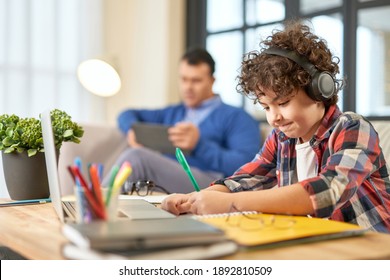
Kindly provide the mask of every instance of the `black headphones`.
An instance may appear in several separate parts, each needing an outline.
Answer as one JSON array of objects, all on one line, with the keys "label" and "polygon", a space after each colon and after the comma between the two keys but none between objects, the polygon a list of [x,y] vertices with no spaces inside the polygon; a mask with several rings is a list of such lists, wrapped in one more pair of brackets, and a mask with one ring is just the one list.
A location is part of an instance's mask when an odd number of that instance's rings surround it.
[{"label": "black headphones", "polygon": [[330,99],[336,92],[335,87],[335,82],[332,76],[328,71],[320,72],[313,64],[309,62],[307,58],[302,56],[299,56],[296,52],[279,48],[273,47],[268,48],[262,53],[285,57],[293,61],[302,67],[303,69],[309,73],[312,79],[311,83],[308,87],[308,93],[314,100],[323,101]]}]

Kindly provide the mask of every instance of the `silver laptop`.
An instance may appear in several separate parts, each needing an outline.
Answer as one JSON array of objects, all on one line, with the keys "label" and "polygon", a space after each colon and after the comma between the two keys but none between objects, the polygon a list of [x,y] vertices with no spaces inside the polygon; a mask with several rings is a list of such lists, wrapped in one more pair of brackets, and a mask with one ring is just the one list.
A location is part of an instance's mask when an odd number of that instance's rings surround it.
[{"label": "silver laptop", "polygon": [[[59,219],[63,222],[75,222],[76,220],[74,205],[75,203],[68,201],[62,201],[61,193],[61,189],[59,181],[58,168],[53,131],[51,122],[50,109],[41,113],[41,122],[45,154],[47,173],[51,200]],[[157,207],[142,199],[130,200],[127,199],[118,201],[118,217],[125,219],[149,219],[172,218],[177,217],[172,214]]]}]

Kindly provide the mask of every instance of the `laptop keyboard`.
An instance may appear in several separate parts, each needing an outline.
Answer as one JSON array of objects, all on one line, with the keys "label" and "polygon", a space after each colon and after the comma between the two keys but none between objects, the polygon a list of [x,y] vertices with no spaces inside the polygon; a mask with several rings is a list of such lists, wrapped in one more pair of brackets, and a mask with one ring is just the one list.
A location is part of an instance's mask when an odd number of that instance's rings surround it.
[{"label": "laptop keyboard", "polygon": [[72,220],[76,220],[76,212],[75,203],[70,201],[62,201],[63,208],[67,216],[68,217]]},{"label": "laptop keyboard", "polygon": [[[116,216],[120,219],[145,219],[168,218],[175,218],[175,215],[161,209],[143,200],[131,200],[133,201],[125,200],[121,200],[119,203],[119,208]],[[76,203],[73,201],[62,201],[63,208],[69,222],[74,222],[77,220],[77,216]]]}]

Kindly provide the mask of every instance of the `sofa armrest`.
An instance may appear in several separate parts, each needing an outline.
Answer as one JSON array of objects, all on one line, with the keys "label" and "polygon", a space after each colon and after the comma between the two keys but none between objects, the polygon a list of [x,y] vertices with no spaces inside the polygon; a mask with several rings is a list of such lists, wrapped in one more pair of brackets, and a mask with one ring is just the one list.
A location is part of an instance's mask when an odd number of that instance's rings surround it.
[{"label": "sofa armrest", "polygon": [[104,176],[108,173],[119,155],[127,147],[127,143],[125,137],[115,125],[102,125],[80,124],[84,129],[84,134],[79,145],[72,142],[64,142],[60,150],[59,163],[59,178],[63,196],[73,192],[73,181],[67,169],[67,165],[72,165],[76,157],[80,157],[84,165],[83,168],[83,173],[86,174],[87,164],[92,163],[102,163],[104,166]]},{"label": "sofa armrest", "polygon": [[380,141],[380,145],[381,147],[387,163],[390,168],[390,121],[371,121],[372,124],[377,132],[379,136]]}]

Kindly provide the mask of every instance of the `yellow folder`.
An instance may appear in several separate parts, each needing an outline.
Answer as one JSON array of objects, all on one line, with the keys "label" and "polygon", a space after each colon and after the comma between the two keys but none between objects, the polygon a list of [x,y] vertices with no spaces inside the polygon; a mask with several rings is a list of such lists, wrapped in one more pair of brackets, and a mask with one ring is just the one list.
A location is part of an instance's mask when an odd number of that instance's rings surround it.
[{"label": "yellow folder", "polygon": [[318,218],[312,218],[304,216],[297,216],[245,213],[229,213],[229,214],[197,216],[197,218],[204,222],[215,226],[225,231],[226,236],[235,241],[242,246],[255,246],[305,242],[338,238],[363,234],[367,230],[353,224]]}]

